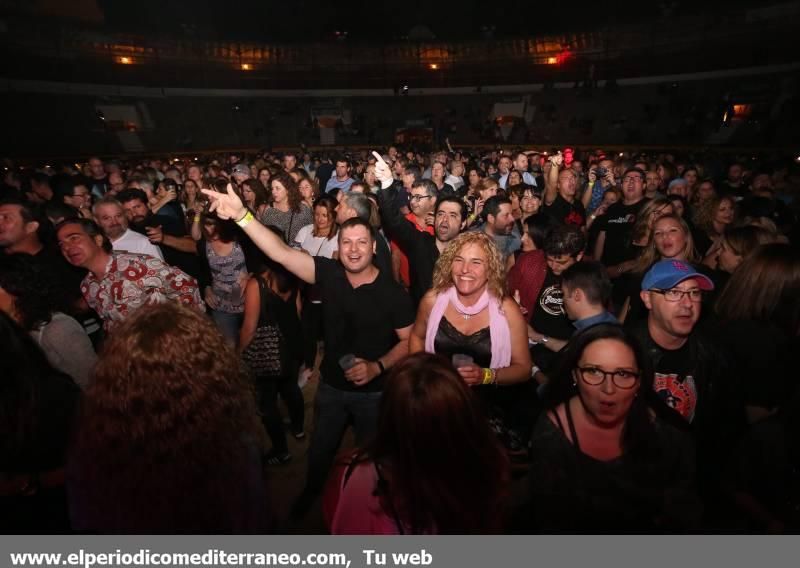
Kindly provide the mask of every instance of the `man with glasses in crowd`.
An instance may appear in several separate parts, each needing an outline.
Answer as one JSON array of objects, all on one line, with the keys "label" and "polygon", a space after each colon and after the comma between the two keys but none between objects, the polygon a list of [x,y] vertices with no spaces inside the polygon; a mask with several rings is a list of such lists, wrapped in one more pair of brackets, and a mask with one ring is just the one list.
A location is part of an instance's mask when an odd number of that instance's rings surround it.
[{"label": "man with glasses in crowd", "polygon": [[741,419],[737,410],[738,393],[732,391],[733,371],[727,363],[731,358],[722,351],[719,345],[698,326],[704,293],[714,290],[713,282],[690,265],[678,260],[662,260],[654,265],[645,275],[642,284],[641,298],[649,311],[647,320],[636,323],[631,330],[641,343],[652,362],[654,371],[653,391],[649,393],[654,411],[662,418],[693,435],[697,451],[698,489],[710,510],[714,509],[714,503],[719,497],[719,477],[731,447],[731,441],[737,434],[735,426]]},{"label": "man with glasses in crowd", "polygon": [[[383,225],[388,234],[399,243],[407,253],[410,264],[410,285],[409,289],[412,299],[416,305],[431,286],[434,268],[438,258],[449,242],[457,236],[466,226],[466,204],[456,196],[441,196],[432,204],[434,213],[431,226],[427,224],[424,231],[410,216],[403,217],[397,205],[397,185],[392,182],[390,166],[376,153],[376,176],[383,186],[377,196]],[[423,195],[429,195],[434,184],[429,180],[419,180],[412,189],[412,200],[433,202],[434,199],[422,199]]]},{"label": "man with glasses in crowd", "polygon": [[652,360],[655,372],[654,389],[659,398],[689,424],[693,424],[709,402],[706,398],[711,395],[713,378],[719,366],[715,358],[707,357],[713,352],[707,344],[707,340],[697,328],[704,293],[714,290],[713,282],[688,264],[678,260],[662,260],[654,265],[645,275],[642,284],[641,298],[649,311],[648,318],[634,327],[634,332],[642,342]]},{"label": "man with glasses in crowd", "polygon": [[88,219],[92,219],[91,205],[92,207],[92,194],[89,188],[88,181],[80,176],[75,176],[62,184],[59,190],[63,203],[76,209],[80,217]]}]

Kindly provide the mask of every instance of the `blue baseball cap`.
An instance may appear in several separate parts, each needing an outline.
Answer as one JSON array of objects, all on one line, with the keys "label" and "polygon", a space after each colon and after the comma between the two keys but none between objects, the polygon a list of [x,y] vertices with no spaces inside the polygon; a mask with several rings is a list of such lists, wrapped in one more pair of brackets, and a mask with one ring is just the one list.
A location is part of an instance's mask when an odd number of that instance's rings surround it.
[{"label": "blue baseball cap", "polygon": [[714,289],[714,284],[708,277],[700,273],[691,265],[679,260],[667,260],[660,261],[653,265],[645,275],[643,279],[641,287],[643,291],[650,290],[667,290],[686,280],[691,279],[697,280],[700,289],[706,291],[710,291]]}]

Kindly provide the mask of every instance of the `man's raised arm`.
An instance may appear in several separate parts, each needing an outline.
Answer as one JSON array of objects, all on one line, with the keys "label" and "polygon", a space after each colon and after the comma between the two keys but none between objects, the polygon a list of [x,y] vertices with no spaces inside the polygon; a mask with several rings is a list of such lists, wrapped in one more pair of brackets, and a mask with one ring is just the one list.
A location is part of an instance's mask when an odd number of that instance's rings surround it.
[{"label": "man's raised arm", "polygon": [[229,184],[225,193],[203,188],[202,193],[208,196],[211,202],[210,211],[216,212],[218,217],[225,219],[233,219],[251,239],[253,243],[271,259],[281,264],[288,270],[304,281],[311,284],[315,283],[315,269],[314,258],[302,251],[293,249],[283,242],[280,237],[262,225],[244,205]]}]

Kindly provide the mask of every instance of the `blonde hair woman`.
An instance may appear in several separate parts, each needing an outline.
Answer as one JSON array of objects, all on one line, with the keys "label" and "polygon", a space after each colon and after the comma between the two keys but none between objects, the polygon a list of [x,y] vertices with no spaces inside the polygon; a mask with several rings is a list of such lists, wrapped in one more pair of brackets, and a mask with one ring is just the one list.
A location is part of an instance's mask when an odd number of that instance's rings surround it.
[{"label": "blonde hair woman", "polygon": [[504,385],[526,381],[530,376],[531,361],[527,346],[527,331],[525,322],[517,303],[505,293],[505,271],[501,256],[491,237],[482,232],[468,232],[460,235],[452,241],[439,258],[434,271],[432,289],[422,298],[410,340],[410,352],[427,351],[453,357],[459,374],[468,385],[495,384]]}]

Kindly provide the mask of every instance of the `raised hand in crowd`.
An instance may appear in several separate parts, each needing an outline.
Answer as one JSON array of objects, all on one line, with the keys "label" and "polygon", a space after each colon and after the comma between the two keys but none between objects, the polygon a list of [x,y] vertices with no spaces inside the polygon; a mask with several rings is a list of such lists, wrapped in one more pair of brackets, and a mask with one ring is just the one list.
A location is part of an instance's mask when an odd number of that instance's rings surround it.
[{"label": "raised hand in crowd", "polygon": [[200,190],[209,198],[210,203],[209,212],[216,212],[217,216],[223,219],[229,219],[238,220],[245,216],[247,209],[242,202],[238,195],[234,192],[230,183],[226,186],[226,192],[222,193],[211,189],[204,189]]},{"label": "raised hand in crowd", "polygon": [[382,182],[386,181],[393,180],[392,172],[390,167],[379,153],[375,151],[371,151],[376,160],[375,169],[375,175],[378,180]]}]

